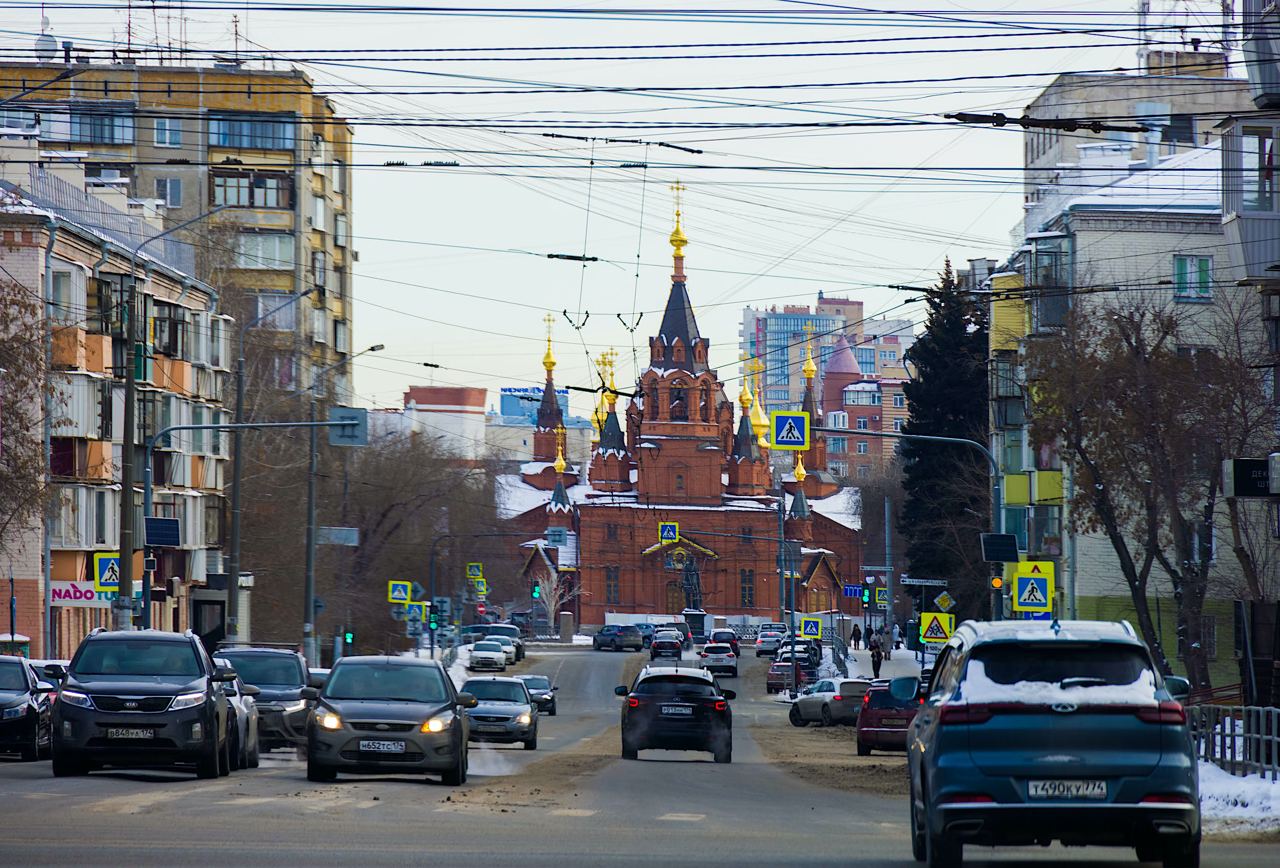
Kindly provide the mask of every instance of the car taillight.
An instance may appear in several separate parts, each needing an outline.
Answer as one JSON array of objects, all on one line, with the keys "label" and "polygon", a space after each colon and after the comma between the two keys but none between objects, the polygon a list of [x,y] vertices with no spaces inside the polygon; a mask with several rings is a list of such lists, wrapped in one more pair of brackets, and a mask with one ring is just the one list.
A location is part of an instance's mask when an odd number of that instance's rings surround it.
[{"label": "car taillight", "polygon": [[1172,804],[1191,804],[1192,802],[1189,796],[1183,794],[1173,793],[1159,793],[1146,795],[1139,801],[1143,803]]},{"label": "car taillight", "polygon": [[940,711],[939,721],[942,725],[957,724],[980,724],[989,720],[992,716],[992,710],[988,705],[963,703],[955,704],[944,704],[939,707]]},{"label": "car taillight", "polygon": [[939,800],[939,804],[976,803],[994,803],[994,798],[989,795],[981,793],[957,793],[942,796]]},{"label": "car taillight", "polygon": [[1170,700],[1160,702],[1158,706],[1146,706],[1137,709],[1136,716],[1143,722],[1158,724],[1176,724],[1180,725],[1186,723],[1186,715],[1185,710],[1179,702]]},{"label": "car taillight", "polygon": [[640,701],[636,698],[628,698],[628,704],[630,708],[635,708],[639,707]]},{"label": "car taillight", "polygon": [[869,694],[863,694],[862,705],[867,707],[869,704],[870,698]]},{"label": "car taillight", "polygon": [[730,652],[725,656],[728,656],[730,658],[734,658],[735,656],[736,655],[732,652]]},{"label": "car taillight", "polygon": [[838,694],[837,694],[832,697],[833,701],[840,701],[842,700],[842,696]]},{"label": "car taillight", "polygon": [[704,658],[707,657],[707,653],[704,651],[705,652],[700,652],[700,654],[699,656]]},{"label": "car taillight", "polygon": [[714,711],[726,711],[728,707],[727,702],[722,700],[719,700],[714,703]]}]

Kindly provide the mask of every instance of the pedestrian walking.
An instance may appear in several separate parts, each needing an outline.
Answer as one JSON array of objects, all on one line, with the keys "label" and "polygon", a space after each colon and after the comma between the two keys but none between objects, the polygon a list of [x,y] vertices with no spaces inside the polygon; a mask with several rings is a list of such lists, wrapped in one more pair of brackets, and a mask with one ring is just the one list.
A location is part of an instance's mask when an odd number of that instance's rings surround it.
[{"label": "pedestrian walking", "polygon": [[893,648],[896,650],[901,648],[901,641],[902,631],[899,624],[895,623],[892,628],[893,636]]},{"label": "pedestrian walking", "polygon": [[884,656],[882,652],[878,640],[876,644],[871,650],[871,661],[873,672],[873,678],[880,679],[880,674],[882,662]]},{"label": "pedestrian walking", "polygon": [[852,628],[851,635],[851,645],[854,650],[859,650],[862,636],[862,631],[859,625],[855,623]]},{"label": "pedestrian walking", "polygon": [[893,647],[891,631],[888,624],[885,624],[880,627],[879,633],[880,641],[880,646],[885,660],[890,660]]}]

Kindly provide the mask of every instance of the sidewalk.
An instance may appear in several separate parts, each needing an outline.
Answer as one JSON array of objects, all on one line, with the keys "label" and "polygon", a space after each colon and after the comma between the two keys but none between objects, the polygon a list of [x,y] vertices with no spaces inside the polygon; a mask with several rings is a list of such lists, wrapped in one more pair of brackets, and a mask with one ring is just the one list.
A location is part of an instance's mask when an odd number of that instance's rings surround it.
[{"label": "sidewalk", "polygon": [[[880,674],[881,678],[890,678],[908,676],[918,676],[920,672],[915,653],[904,648],[894,652],[892,659],[883,661]],[[851,650],[848,662],[849,677],[872,678],[872,669],[870,659],[870,652],[864,648],[857,650]]]}]

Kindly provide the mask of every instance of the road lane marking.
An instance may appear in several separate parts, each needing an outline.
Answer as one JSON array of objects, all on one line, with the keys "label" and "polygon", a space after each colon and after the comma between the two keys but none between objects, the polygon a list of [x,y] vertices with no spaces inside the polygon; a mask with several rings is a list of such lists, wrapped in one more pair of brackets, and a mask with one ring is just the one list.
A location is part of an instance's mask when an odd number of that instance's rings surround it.
[{"label": "road lane marking", "polygon": [[685,822],[699,822],[705,819],[706,814],[682,813],[670,813],[657,817],[657,820],[662,821]]},{"label": "road lane marking", "polygon": [[598,813],[598,810],[589,809],[567,808],[555,809],[549,812],[552,816],[571,817],[589,817]]}]

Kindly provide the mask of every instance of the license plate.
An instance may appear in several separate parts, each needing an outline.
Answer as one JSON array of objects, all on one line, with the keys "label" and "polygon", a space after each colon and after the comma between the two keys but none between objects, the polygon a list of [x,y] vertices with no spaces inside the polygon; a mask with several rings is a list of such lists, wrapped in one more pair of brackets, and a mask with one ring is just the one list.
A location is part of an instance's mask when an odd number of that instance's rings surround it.
[{"label": "license plate", "polygon": [[887,718],[882,720],[882,725],[887,726],[904,726],[908,722],[904,719],[898,718]]},{"label": "license plate", "polygon": [[693,711],[691,707],[683,706],[662,706],[661,709],[662,714],[684,716],[691,716]]},{"label": "license plate", "polygon": [[481,732],[499,733],[505,731],[506,727],[502,725],[492,725],[480,724],[473,727],[476,731]]},{"label": "license plate", "polygon": [[1042,780],[1028,782],[1028,797],[1035,799],[1105,799],[1107,794],[1106,783],[1102,780]]},{"label": "license plate", "polygon": [[154,730],[143,728],[107,728],[107,737],[110,739],[152,739],[156,736]]},{"label": "license plate", "polygon": [[359,743],[359,749],[362,751],[384,753],[405,753],[405,742],[396,740],[380,740],[362,739]]}]

